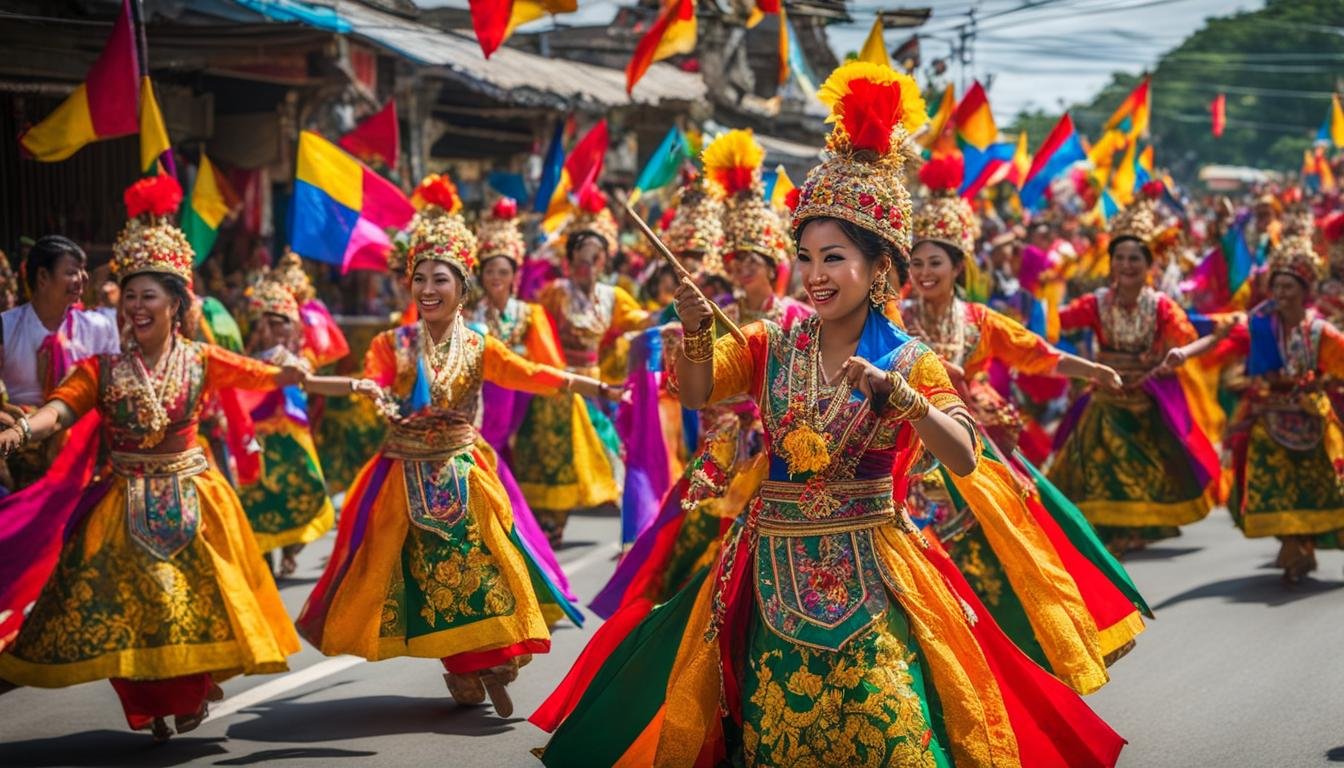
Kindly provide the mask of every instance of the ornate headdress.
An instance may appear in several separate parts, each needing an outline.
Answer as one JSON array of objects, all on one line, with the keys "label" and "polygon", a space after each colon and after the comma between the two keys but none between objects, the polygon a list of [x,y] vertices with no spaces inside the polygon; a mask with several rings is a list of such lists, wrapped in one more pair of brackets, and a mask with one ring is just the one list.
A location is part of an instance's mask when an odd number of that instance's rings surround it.
[{"label": "ornate headdress", "polygon": [[176,179],[168,175],[158,175],[137,181],[125,191],[124,197],[129,219],[114,242],[111,272],[119,282],[133,275],[151,272],[178,276],[190,287],[192,283],[194,252],[185,235],[171,220],[182,200],[183,192]]},{"label": "ornate headdress", "polygon": [[783,222],[765,199],[761,168],[766,153],[749,129],[737,129],[719,136],[704,149],[702,156],[706,176],[724,191],[726,202],[723,224],[725,239],[724,256],[730,259],[736,252],[756,252],[777,266],[786,256],[788,245]]},{"label": "ornate headdress", "polygon": [[911,152],[906,138],[927,121],[926,107],[914,80],[885,66],[855,60],[836,69],[818,91],[818,96],[831,110],[828,121],[835,123],[827,142],[828,157],[811,171],[796,197],[792,225],[794,232],[809,219],[824,217],[843,219],[873,232],[907,254],[911,243],[912,203],[904,182],[904,165]]},{"label": "ornate headdress", "polygon": [[687,171],[674,197],[672,215],[666,226],[665,242],[674,253],[699,252],[706,266],[712,263],[721,266],[724,239],[722,191],[718,186],[710,183],[706,176]]},{"label": "ornate headdress", "polygon": [[447,175],[434,174],[425,178],[415,190],[412,201],[418,210],[410,222],[406,264],[407,275],[412,274],[420,262],[428,260],[442,261],[454,269],[465,283],[476,265],[477,240],[459,214],[462,205],[456,187]]},{"label": "ornate headdress", "polygon": [[920,168],[919,178],[930,191],[930,197],[914,215],[913,230],[914,245],[926,241],[938,242],[958,249],[964,258],[973,258],[975,242],[979,229],[977,216],[971,206],[958,192],[963,179],[963,165],[955,156],[933,157]]},{"label": "ornate headdress", "polygon": [[495,257],[503,257],[509,260],[515,268],[522,264],[526,253],[526,243],[520,230],[517,217],[518,205],[514,199],[504,196],[495,203],[489,216],[482,219],[477,228],[478,252],[478,266]]},{"label": "ornate headdress", "polygon": [[609,250],[613,251],[618,248],[619,231],[617,223],[609,209],[606,196],[594,185],[589,185],[580,193],[577,209],[564,229],[564,237],[566,241],[586,232],[598,235],[604,239]]},{"label": "ornate headdress", "polygon": [[1112,246],[1120,241],[1128,239],[1137,240],[1150,249],[1159,231],[1157,201],[1163,190],[1162,181],[1152,181],[1143,185],[1132,203],[1113,217],[1110,229],[1110,242]]},{"label": "ornate headdress", "polygon": [[1320,229],[1324,244],[1328,265],[1335,270],[1344,269],[1344,211],[1336,211],[1322,220]]},{"label": "ornate headdress", "polygon": [[1277,246],[1272,249],[1267,260],[1269,274],[1286,273],[1298,278],[1311,290],[1315,288],[1318,281],[1325,276],[1325,270],[1321,259],[1315,250],[1310,236],[1298,233],[1283,237]]},{"label": "ornate headdress", "polygon": [[279,282],[286,287],[293,296],[296,302],[304,303],[315,297],[315,290],[308,274],[304,268],[300,256],[287,247],[285,252],[275,266],[270,271],[265,278]]},{"label": "ornate headdress", "polygon": [[300,322],[299,310],[295,295],[286,284],[274,276],[269,275],[249,289],[247,310],[249,318],[254,323],[265,314],[275,314],[289,318],[296,323]]}]

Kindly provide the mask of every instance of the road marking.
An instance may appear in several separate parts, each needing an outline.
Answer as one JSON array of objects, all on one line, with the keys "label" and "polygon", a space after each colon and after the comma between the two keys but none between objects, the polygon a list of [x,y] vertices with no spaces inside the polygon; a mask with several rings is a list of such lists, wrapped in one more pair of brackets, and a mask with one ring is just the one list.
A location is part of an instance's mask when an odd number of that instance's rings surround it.
[{"label": "road marking", "polygon": [[338,656],[290,673],[248,689],[215,705],[210,708],[210,719],[216,720],[225,718],[243,709],[276,697],[320,679],[333,675],[364,662],[363,658],[352,656]]},{"label": "road marking", "polygon": [[620,552],[620,546],[613,544],[606,546],[599,546],[586,554],[575,559],[571,562],[561,562],[560,565],[567,575],[572,575],[600,562],[607,561]]}]

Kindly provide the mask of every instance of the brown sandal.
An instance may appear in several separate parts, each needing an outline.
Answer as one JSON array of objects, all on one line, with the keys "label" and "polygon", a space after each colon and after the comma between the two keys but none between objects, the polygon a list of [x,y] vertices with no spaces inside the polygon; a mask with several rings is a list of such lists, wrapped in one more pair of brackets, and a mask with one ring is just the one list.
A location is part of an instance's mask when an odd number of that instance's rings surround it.
[{"label": "brown sandal", "polygon": [[197,713],[185,716],[179,715],[174,715],[174,728],[179,735],[189,732],[197,728],[208,715],[208,702],[203,701],[200,708]]},{"label": "brown sandal", "polygon": [[493,667],[480,673],[480,679],[493,706],[499,716],[505,718],[511,717],[514,710],[513,703],[507,691],[507,685],[517,679],[518,665],[516,660],[509,663]]},{"label": "brown sandal", "polygon": [[169,740],[174,733],[169,727],[163,717],[157,717],[153,719],[151,727],[151,733],[153,738],[156,743],[163,743]]},{"label": "brown sandal", "polygon": [[464,706],[475,706],[484,704],[486,697],[486,690],[478,674],[460,675],[453,673],[445,673],[443,676],[452,697],[457,704]]}]

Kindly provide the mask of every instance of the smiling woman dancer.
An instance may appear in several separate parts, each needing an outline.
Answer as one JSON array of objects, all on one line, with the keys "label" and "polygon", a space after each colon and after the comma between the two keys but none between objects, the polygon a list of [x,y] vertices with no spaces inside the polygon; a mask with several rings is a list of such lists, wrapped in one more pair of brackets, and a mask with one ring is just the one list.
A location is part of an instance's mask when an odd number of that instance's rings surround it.
[{"label": "smiling woman dancer", "polygon": [[297,622],[302,634],[326,655],[355,654],[374,661],[401,656],[442,659],[449,691],[459,704],[482,704],[487,694],[501,718],[513,713],[506,687],[532,655],[549,651],[550,639],[542,603],[551,604],[580,619],[555,585],[548,582],[517,536],[508,495],[496,475],[496,456],[476,428],[483,381],[544,396],[573,391],[591,397],[619,398],[621,392],[592,379],[526,361],[497,339],[467,327],[460,313],[475,263],[478,242],[457,213],[461,203],[449,178],[431,175],[415,191],[420,210],[411,223],[407,264],[409,286],[421,320],[376,336],[366,356],[365,373],[383,389],[390,430],[380,450],[357,476],[346,499],[334,552]]},{"label": "smiling woman dancer", "polygon": [[[299,651],[298,641],[233,489],[207,462],[195,438],[205,396],[218,387],[264,390],[303,383],[311,390],[340,395],[354,390],[348,380],[306,378],[299,368],[271,366],[179,335],[191,303],[192,250],[181,231],[167,221],[181,199],[181,190],[170,176],[139,181],[126,194],[130,219],[113,246],[112,270],[121,287],[121,311],[131,329],[119,355],[101,354],[79,363],[37,412],[0,431],[0,453],[9,454],[28,441],[42,439],[95,408],[102,417],[112,476],[83,490],[54,569],[12,646],[0,658],[0,679],[23,685],[57,688],[110,677],[132,729],[150,729],[158,741],[173,734],[165,720],[171,714],[178,734],[194,729],[206,715],[207,699],[220,694],[216,682],[229,675],[271,673],[286,670],[286,657]],[[5,552],[4,557],[22,558],[29,553]]]},{"label": "smiling woman dancer", "polygon": [[[724,543],[718,561],[631,629],[619,613],[598,634],[563,685],[532,721],[556,732],[541,758],[549,766],[612,764],[685,766],[694,764],[968,766],[1036,764],[1113,765],[1121,741],[1079,703],[1073,723],[1059,722],[1052,743],[1019,730],[1006,688],[996,677],[1006,659],[988,659],[971,618],[893,500],[892,473],[920,444],[960,476],[973,471],[978,457],[973,425],[936,355],[884,317],[889,268],[904,277],[912,207],[901,176],[907,132],[926,118],[914,81],[885,67],[855,61],[836,70],[819,91],[835,118],[827,160],[808,175],[793,218],[799,272],[818,314],[787,331],[769,320],[745,326],[746,346],[728,336],[713,342],[710,306],[686,283],[678,292],[677,307],[688,333],[678,368],[682,404],[694,408],[745,393],[759,404],[766,433],[770,475]],[[1071,703],[1078,698],[1027,662],[1013,669],[1040,678]],[[1090,728],[1098,743],[1063,758],[1081,730]]]}]

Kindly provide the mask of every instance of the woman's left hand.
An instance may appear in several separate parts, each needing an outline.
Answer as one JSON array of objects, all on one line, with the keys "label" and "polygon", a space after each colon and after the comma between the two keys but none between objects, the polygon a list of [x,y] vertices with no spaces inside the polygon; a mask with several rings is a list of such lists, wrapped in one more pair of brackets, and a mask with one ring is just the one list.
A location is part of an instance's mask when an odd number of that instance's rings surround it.
[{"label": "woman's left hand", "polygon": [[863,395],[876,405],[884,404],[891,391],[891,384],[885,373],[864,358],[857,356],[852,356],[841,366],[841,375],[851,388],[859,390]]}]

